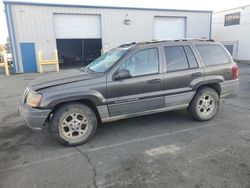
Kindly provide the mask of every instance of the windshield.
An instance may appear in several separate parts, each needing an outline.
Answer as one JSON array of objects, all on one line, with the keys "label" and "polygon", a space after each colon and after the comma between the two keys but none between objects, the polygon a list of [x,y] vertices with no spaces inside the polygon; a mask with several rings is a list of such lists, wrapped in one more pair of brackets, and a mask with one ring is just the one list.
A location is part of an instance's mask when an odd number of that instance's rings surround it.
[{"label": "windshield", "polygon": [[126,48],[117,48],[109,51],[98,58],[87,66],[85,68],[91,71],[103,73],[105,72],[113,65],[126,53],[128,49]]}]

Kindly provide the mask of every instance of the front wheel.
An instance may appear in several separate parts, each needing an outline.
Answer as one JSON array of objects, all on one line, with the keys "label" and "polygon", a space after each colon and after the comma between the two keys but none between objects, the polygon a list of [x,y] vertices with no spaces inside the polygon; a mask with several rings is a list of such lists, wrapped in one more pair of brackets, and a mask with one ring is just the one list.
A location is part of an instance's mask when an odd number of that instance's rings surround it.
[{"label": "front wheel", "polygon": [[96,131],[97,127],[97,119],[95,114],[92,109],[87,106],[83,104],[77,103],[70,103],[72,104],[67,104],[60,107],[54,112],[51,123],[51,131],[59,140],[62,144],[73,146],[85,143],[86,142],[93,136]]},{"label": "front wheel", "polygon": [[218,110],[219,106],[219,96],[217,92],[214,89],[206,87],[204,87],[197,91],[197,92],[189,105],[188,110],[192,117],[197,120],[200,121],[206,121],[212,119],[216,114]]}]

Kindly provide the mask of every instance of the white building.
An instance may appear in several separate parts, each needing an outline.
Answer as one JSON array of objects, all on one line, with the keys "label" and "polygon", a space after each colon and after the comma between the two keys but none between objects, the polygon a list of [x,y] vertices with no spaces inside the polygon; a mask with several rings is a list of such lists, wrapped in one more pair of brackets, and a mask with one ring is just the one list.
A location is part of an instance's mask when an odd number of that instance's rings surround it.
[{"label": "white building", "polygon": [[250,5],[246,6],[244,6],[228,10],[213,13],[212,24],[212,38],[223,43],[230,53],[233,55],[234,59],[243,60],[250,60]]},{"label": "white building", "polygon": [[[39,50],[43,53],[45,58],[53,58],[54,50],[57,49],[60,63],[60,68],[67,67],[84,66],[99,56],[102,49],[108,50],[125,43],[147,41],[154,39],[201,38],[199,37],[211,38],[211,27],[212,11],[206,11],[179,10],[161,9],[130,8],[120,7],[105,7],[87,6],[79,4],[59,4],[17,1],[13,0],[4,0],[9,32],[12,46],[14,63],[16,72],[34,72],[38,71],[37,61]],[[47,67],[48,70],[53,67]]]}]

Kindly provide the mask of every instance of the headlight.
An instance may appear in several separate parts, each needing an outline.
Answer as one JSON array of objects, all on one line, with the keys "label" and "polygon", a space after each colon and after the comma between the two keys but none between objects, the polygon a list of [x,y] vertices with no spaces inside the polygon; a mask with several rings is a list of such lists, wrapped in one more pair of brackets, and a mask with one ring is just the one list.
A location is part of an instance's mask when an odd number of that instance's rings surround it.
[{"label": "headlight", "polygon": [[32,107],[38,107],[42,99],[42,95],[38,93],[31,91],[29,91],[28,95],[27,93],[26,102],[27,104]]}]

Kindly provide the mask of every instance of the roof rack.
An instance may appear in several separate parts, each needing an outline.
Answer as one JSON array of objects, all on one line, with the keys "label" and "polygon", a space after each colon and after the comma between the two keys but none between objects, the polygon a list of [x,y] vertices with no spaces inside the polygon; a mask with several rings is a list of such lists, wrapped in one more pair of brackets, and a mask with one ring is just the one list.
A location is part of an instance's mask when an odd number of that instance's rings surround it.
[{"label": "roof rack", "polygon": [[123,47],[121,48],[128,47],[134,45],[142,45],[155,43],[166,42],[173,42],[188,41],[200,41],[215,42],[213,39],[203,38],[185,38],[181,39],[172,39],[162,40],[158,40],[154,39],[150,41],[141,42],[137,43],[135,42],[124,44],[123,44],[117,47]]},{"label": "roof rack", "polygon": [[157,43],[162,42],[168,42],[172,41],[172,42],[187,41],[201,41],[216,42],[212,39],[202,38],[185,38],[181,39],[172,39],[162,40],[152,39],[154,40],[139,43],[137,43],[142,45],[145,44]]},{"label": "roof rack", "polygon": [[201,37],[203,38],[189,38],[177,39],[173,41],[203,41],[216,42],[212,39],[205,38]]}]

